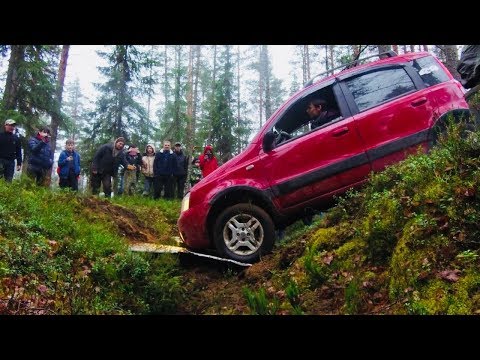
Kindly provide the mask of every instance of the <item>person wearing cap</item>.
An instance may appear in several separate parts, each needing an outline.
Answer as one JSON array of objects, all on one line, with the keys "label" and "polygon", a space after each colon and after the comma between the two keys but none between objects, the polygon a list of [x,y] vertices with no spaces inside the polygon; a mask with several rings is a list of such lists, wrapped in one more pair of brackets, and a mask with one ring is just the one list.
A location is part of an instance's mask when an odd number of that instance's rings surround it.
[{"label": "person wearing cap", "polygon": [[50,146],[50,129],[46,127],[42,127],[37,133],[36,136],[32,136],[29,140],[28,147],[29,145],[30,154],[27,167],[27,175],[31,178],[35,179],[37,185],[42,186],[47,186],[45,180],[48,173],[51,169],[53,164],[53,153]]},{"label": "person wearing cap", "polygon": [[123,150],[125,144],[125,140],[123,137],[119,137],[112,143],[108,143],[99,147],[94,156],[91,167],[92,176],[91,177],[92,195],[99,195],[100,185],[102,183],[105,197],[110,198],[112,190],[112,183],[111,179],[114,174],[117,174],[119,165],[121,165],[125,168],[129,165],[126,160]]},{"label": "person wearing cap", "polygon": [[134,145],[130,145],[125,157],[128,164],[124,172],[124,185],[125,191],[127,195],[134,195],[136,186],[137,179],[137,175],[141,168],[142,160],[139,149]]},{"label": "person wearing cap", "polygon": [[15,169],[15,159],[17,162],[16,170],[20,172],[22,162],[21,142],[19,138],[14,132],[16,125],[15,119],[7,119],[4,124],[4,132],[0,132],[0,178],[4,178],[8,182],[12,182]]},{"label": "person wearing cap", "polygon": [[176,193],[177,199],[183,199],[186,180],[187,176],[188,168],[188,163],[189,161],[188,156],[185,155],[182,150],[182,146],[180,142],[176,142],[174,148],[174,153],[175,163],[173,171],[173,190],[174,196]]}]

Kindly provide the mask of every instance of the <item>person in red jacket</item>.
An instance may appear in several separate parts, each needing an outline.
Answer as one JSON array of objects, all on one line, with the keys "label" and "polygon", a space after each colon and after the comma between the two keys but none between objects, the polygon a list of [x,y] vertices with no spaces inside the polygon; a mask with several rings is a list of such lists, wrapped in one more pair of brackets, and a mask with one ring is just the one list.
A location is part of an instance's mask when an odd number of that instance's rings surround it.
[{"label": "person in red jacket", "polygon": [[200,164],[200,168],[202,171],[202,176],[205,177],[215,170],[218,166],[218,163],[216,158],[213,153],[213,150],[212,145],[208,145],[204,147],[204,152],[203,154],[199,156]]}]

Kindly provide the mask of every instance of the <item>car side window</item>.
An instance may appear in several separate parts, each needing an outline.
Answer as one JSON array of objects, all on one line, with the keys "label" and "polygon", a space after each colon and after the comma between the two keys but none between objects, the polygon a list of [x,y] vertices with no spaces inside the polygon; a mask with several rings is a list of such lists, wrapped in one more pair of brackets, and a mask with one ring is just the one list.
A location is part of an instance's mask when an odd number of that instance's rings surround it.
[{"label": "car side window", "polygon": [[312,114],[307,111],[311,102],[315,100],[321,99],[325,101],[324,110],[327,111],[326,122],[322,127],[326,125],[342,118],[342,113],[340,109],[334,89],[333,80],[328,84],[311,92],[296,100],[278,119],[272,128],[275,138],[275,146],[279,146],[286,142],[302,136],[312,131],[311,126],[312,116],[318,117],[320,114]]},{"label": "car side window", "polygon": [[412,80],[403,68],[390,68],[386,69],[382,69],[351,78],[346,80],[346,84],[353,96],[359,110],[362,111],[373,107],[404,94],[415,90],[415,86]]},{"label": "car side window", "polygon": [[418,72],[424,83],[426,87],[432,86],[449,80],[449,77],[433,57],[429,56],[413,60],[411,63],[414,69]]}]

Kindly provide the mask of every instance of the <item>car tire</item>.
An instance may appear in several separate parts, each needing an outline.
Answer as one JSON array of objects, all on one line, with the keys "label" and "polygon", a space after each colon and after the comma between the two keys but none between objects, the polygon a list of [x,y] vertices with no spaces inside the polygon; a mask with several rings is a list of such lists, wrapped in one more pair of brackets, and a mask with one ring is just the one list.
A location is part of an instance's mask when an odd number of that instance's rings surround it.
[{"label": "car tire", "polygon": [[[431,134],[430,147],[437,145],[439,139],[442,134],[446,133],[448,126],[447,121],[439,120],[431,130]],[[478,124],[477,126],[478,121],[474,122],[467,122],[464,126],[461,136],[464,139],[472,132],[476,131]],[[458,122],[461,122],[461,118],[454,119]]]},{"label": "car tire", "polygon": [[246,203],[242,203],[229,207],[222,212],[218,217],[214,227],[214,241],[216,249],[220,255],[240,262],[251,263],[258,261],[262,255],[268,253],[272,250],[275,239],[275,228],[272,220],[268,213],[261,208],[255,205]]}]

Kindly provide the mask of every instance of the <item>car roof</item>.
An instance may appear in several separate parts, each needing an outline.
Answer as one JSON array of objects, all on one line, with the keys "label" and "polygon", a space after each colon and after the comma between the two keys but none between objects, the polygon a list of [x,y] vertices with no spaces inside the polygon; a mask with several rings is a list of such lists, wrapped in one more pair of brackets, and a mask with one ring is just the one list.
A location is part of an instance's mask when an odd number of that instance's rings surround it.
[{"label": "car roof", "polygon": [[[407,53],[398,55],[393,52],[389,52],[396,55],[389,57],[369,62],[352,67],[343,69],[331,75],[324,77],[312,82],[318,75],[314,76],[307,84],[304,88],[299,90],[302,91],[315,85],[335,79],[341,76],[342,78],[347,75],[351,75],[362,72],[365,70],[375,66],[391,64],[404,63],[411,61],[415,59],[427,56],[431,56],[431,54],[427,52],[419,52]],[[362,58],[361,58],[356,61],[362,61]]]}]

